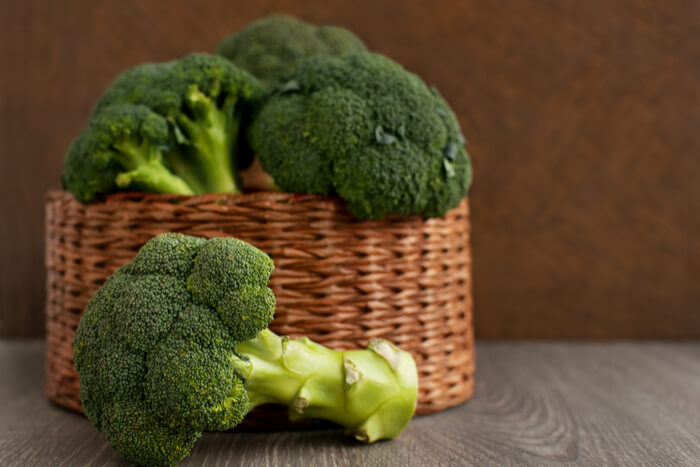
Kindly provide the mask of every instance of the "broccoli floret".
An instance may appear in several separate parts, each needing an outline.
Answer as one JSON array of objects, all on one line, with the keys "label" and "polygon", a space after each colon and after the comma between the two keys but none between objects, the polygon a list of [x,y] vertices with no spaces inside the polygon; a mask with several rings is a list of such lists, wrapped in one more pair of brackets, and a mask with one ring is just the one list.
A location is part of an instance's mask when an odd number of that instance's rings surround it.
[{"label": "broccoli floret", "polygon": [[202,431],[231,429],[239,423],[252,408],[265,403],[287,404],[291,419],[306,417],[323,418],[342,424],[359,439],[366,442],[398,436],[414,413],[417,394],[417,371],[411,355],[378,338],[370,342],[368,350],[334,351],[303,338],[290,339],[276,335],[266,328],[273,315],[276,300],[267,285],[274,264],[268,256],[247,243],[231,238],[202,239],[168,232],[151,239],[128,264],[118,269],[92,297],[74,335],[74,360],[80,376],[80,396],[86,416],[126,460],[141,465],[172,465],[186,457]]},{"label": "broccoli floret", "polygon": [[187,194],[194,193],[189,185],[181,178],[169,170],[163,159],[163,153],[172,143],[167,121],[147,107],[140,105],[116,105],[105,107],[94,114],[88,126],[71,145],[65,158],[65,166],[62,178],[64,187],[73,192],[77,199],[84,202],[92,201],[102,194],[126,188],[148,191]]},{"label": "broccoli floret", "polygon": [[167,162],[197,193],[218,192],[241,192],[236,163],[238,157],[250,158],[243,138],[239,138],[239,129],[247,117],[250,105],[266,94],[264,86],[254,77],[222,57],[204,54],[192,54],[184,58],[164,63],[144,64],[126,71],[116,78],[95,107],[94,114],[98,115],[104,108],[117,104],[132,104],[145,105],[164,117],[170,125],[175,143],[164,155]]},{"label": "broccoli floret", "polygon": [[340,56],[365,51],[366,47],[360,39],[347,29],[334,26],[314,26],[298,19],[284,15],[271,15],[258,21],[222,40],[217,46],[216,53],[229,59],[236,65],[250,72],[268,85],[273,85],[282,74],[291,70],[298,61],[314,55],[327,55]]},{"label": "broccoli floret", "polygon": [[385,57],[367,52],[343,57],[317,56],[305,60],[285,76],[285,83],[266,102],[252,123],[248,137],[263,166],[280,188],[286,191],[338,195],[346,200],[350,211],[359,218],[380,218],[388,214],[406,215],[414,213],[429,217],[440,216],[453,207],[465,196],[471,180],[471,166],[457,120],[448,106],[435,90],[426,86],[421,79]]}]

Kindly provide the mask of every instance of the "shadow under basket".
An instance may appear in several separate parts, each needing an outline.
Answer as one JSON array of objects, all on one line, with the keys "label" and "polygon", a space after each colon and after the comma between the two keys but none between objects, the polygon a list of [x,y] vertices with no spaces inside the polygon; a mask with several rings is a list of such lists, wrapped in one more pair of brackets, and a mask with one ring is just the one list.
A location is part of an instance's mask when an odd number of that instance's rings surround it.
[{"label": "shadow under basket", "polygon": [[[334,349],[364,348],[371,338],[382,337],[414,355],[420,376],[417,414],[427,414],[459,404],[472,396],[474,365],[471,268],[468,203],[466,199],[443,218],[424,219],[420,217],[388,218],[377,221],[359,221],[350,216],[341,200],[314,195],[298,195],[286,193],[215,194],[195,196],[139,194],[114,194],[102,202],[83,205],[66,191],[50,191],[46,200],[47,334],[46,395],[56,404],[80,412],[79,379],[72,360],[74,331],[91,296],[118,267],[129,262],[144,243],[162,232],[179,232],[202,237],[232,236],[247,241],[269,254],[276,265],[269,283],[277,298],[276,315],[270,327],[274,332],[292,337],[304,336]],[[280,427],[287,412],[263,407],[246,417],[247,428]]]}]

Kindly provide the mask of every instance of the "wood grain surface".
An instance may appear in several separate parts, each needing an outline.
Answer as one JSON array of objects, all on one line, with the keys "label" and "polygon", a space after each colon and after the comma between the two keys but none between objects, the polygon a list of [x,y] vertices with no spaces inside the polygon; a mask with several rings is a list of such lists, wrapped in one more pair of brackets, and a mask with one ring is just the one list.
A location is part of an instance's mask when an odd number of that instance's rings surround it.
[{"label": "wood grain surface", "polygon": [[472,193],[476,328],[480,337],[700,337],[700,156],[700,2],[684,0],[554,1],[549,0],[459,1],[322,0],[184,1],[0,0],[0,329],[0,336],[37,336],[43,333],[44,280],[42,219],[44,194],[49,187],[57,187],[64,151],[85,123],[96,98],[121,70],[142,62],[171,59],[193,51],[211,51],[221,37],[270,12],[290,12],[313,22],[339,24],[355,30],[373,49],[391,56],[438,87],[459,115],[474,163],[476,178]]},{"label": "wood grain surface", "polygon": [[[700,342],[688,343],[493,343],[479,342],[476,394],[468,403],[437,414],[415,418],[398,439],[365,446],[343,436],[340,430],[257,433],[206,433],[197,443],[191,455],[181,466],[251,465],[322,466],[420,466],[431,467],[465,465],[488,466],[618,465],[627,466],[700,466]],[[126,465],[85,418],[49,404],[41,390],[44,345],[40,341],[0,341],[0,425],[0,466],[108,466]]]}]

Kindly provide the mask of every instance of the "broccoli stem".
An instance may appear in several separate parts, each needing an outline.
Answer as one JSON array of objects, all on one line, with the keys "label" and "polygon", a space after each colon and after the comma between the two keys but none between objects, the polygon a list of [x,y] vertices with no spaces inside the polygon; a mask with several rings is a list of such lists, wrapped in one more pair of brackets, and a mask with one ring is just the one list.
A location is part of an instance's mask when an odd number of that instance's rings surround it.
[{"label": "broccoli stem", "polygon": [[382,339],[372,340],[366,350],[337,351],[329,349],[306,338],[292,339],[278,336],[269,330],[263,330],[253,339],[238,345],[237,352],[250,362],[240,361],[240,373],[245,379],[245,387],[253,407],[268,403],[280,403],[289,407],[290,419],[311,418],[322,418],[342,425],[359,440],[368,442],[397,436],[405,427],[414,413],[417,396],[417,376],[415,364],[410,355]]},{"label": "broccoli stem", "polygon": [[203,194],[208,192],[208,189],[205,184],[199,170],[182,152],[178,147],[167,152],[165,157],[171,170],[188,184],[196,194]]},{"label": "broccoli stem", "polygon": [[272,176],[263,169],[258,157],[255,157],[251,165],[247,169],[240,172],[243,188],[247,191],[259,191],[278,192],[282,191],[276,184]]},{"label": "broccoli stem", "polygon": [[118,187],[126,188],[135,183],[148,190],[156,192],[189,195],[195,194],[192,189],[183,179],[174,174],[163,165],[161,149],[144,140],[140,144],[131,140],[123,140],[113,144],[114,158],[126,171],[118,174],[115,181]]},{"label": "broccoli stem", "polygon": [[201,168],[204,186],[207,192],[225,193],[224,192],[240,193],[241,189],[234,163],[233,152],[238,136],[240,118],[236,110],[236,96],[227,96],[221,108],[217,107],[216,102],[195,87],[191,86],[186,99],[186,103],[191,113],[192,117],[182,112],[176,115],[175,119],[178,125],[187,138],[188,142],[188,147],[197,166]]}]

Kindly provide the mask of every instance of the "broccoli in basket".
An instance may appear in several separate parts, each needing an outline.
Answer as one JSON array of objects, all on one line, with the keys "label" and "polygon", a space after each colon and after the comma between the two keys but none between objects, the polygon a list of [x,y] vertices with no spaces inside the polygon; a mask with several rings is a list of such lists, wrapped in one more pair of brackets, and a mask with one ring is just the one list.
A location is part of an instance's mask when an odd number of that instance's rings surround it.
[{"label": "broccoli in basket", "polygon": [[331,55],[340,56],[367,50],[362,41],[349,30],[335,26],[314,26],[303,21],[286,15],[272,15],[258,21],[222,40],[217,47],[216,53],[229,59],[237,66],[248,71],[269,85],[274,84],[282,73],[289,72],[298,61],[314,55]]},{"label": "broccoli in basket", "polygon": [[97,194],[112,192],[119,188],[139,187],[145,191],[184,194],[194,194],[191,186],[167,167],[163,158],[164,147],[168,147],[171,138],[168,123],[164,118],[145,106],[139,105],[114,105],[106,108],[92,118],[87,128],[70,146],[65,161],[65,170],[63,174],[63,184],[73,192],[77,199],[84,201],[92,200]]},{"label": "broccoli in basket", "polygon": [[204,54],[193,54],[181,59],[163,63],[144,64],[123,72],[104,93],[94,110],[88,126],[74,143],[66,156],[63,183],[80,201],[87,202],[120,188],[165,193],[193,194],[213,192],[241,192],[236,163],[240,154],[245,153],[244,138],[239,138],[239,131],[252,103],[267,94],[264,87],[256,78],[221,57]]},{"label": "broccoli in basket", "polygon": [[94,295],[81,319],[74,339],[74,360],[80,376],[81,401],[87,417],[127,461],[143,465],[171,465],[186,457],[202,431],[232,429],[253,407],[270,402],[288,405],[291,419],[306,417],[324,418],[342,425],[360,440],[370,442],[399,435],[414,412],[417,395],[417,371],[412,357],[381,338],[371,341],[367,350],[333,351],[305,338],[293,339],[277,336],[266,328],[273,315],[276,299],[267,285],[274,264],[268,256],[247,243],[231,238],[204,239],[169,233],[153,238],[139,252],[131,263],[119,268]]},{"label": "broccoli in basket", "polygon": [[403,215],[420,214],[430,217],[443,215],[465,196],[471,180],[471,167],[457,119],[436,90],[425,85],[421,79],[387,58],[377,54],[367,52],[340,57],[318,55],[304,60],[288,73],[254,118],[248,135],[264,169],[283,191],[338,195],[347,201],[349,210],[358,218],[380,218],[389,214]]}]

